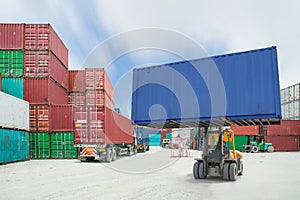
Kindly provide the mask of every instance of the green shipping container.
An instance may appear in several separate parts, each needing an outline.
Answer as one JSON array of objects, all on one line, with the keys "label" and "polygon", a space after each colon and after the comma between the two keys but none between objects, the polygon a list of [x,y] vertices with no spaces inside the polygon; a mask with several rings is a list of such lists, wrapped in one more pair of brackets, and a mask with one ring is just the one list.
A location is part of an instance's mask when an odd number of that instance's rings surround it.
[{"label": "green shipping container", "polygon": [[15,130],[3,129],[1,127],[0,132],[0,164],[12,162],[25,160],[29,159],[29,147],[28,136],[28,132]]},{"label": "green shipping container", "polygon": [[37,133],[30,133],[29,139],[30,147],[30,157],[36,159],[41,159],[50,158],[50,136],[48,132],[41,132]]},{"label": "green shipping container", "polygon": [[74,146],[74,133],[72,132],[55,132],[51,134],[51,148],[52,158],[76,158],[77,156],[77,152],[75,147]]},{"label": "green shipping container", "polygon": [[3,92],[11,95],[21,99],[24,99],[24,79],[22,78],[2,78],[2,90]]},{"label": "green shipping container", "polygon": [[[242,146],[247,144],[248,140],[248,136],[234,136],[235,145],[235,149],[239,151],[242,151]],[[231,148],[232,150],[232,147]]]},{"label": "green shipping container", "polygon": [[23,52],[20,50],[0,50],[0,73],[1,73],[3,77],[22,77],[23,75]]}]

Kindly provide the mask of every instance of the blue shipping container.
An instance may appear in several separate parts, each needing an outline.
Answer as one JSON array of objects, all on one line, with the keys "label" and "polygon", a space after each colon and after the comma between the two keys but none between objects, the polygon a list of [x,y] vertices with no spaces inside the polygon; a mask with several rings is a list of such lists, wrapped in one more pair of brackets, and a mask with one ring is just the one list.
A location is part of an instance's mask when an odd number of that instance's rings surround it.
[{"label": "blue shipping container", "polygon": [[29,159],[29,141],[28,132],[22,131],[13,130],[5,129],[0,129],[0,164],[12,162],[25,160]]},{"label": "blue shipping container", "polygon": [[23,78],[2,78],[2,92],[3,92],[21,99],[24,99],[24,82]]},{"label": "blue shipping container", "polygon": [[228,125],[233,123],[239,125],[280,124],[281,115],[277,54],[276,46],[262,49],[198,59],[189,61],[185,61],[150,67],[134,69],[133,73],[132,114],[132,124],[145,125],[152,127],[161,127],[162,125],[166,128],[178,127],[181,125],[190,126],[207,125],[212,122],[224,125]]}]

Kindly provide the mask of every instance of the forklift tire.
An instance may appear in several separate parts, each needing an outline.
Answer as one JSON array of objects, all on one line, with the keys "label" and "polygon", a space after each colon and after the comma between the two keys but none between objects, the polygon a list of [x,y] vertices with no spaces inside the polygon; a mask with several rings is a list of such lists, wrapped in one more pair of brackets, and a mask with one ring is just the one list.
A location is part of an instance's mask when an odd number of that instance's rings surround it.
[{"label": "forklift tire", "polygon": [[199,179],[200,178],[199,175],[199,163],[197,160],[194,164],[193,169],[193,175],[195,179]]},{"label": "forklift tire", "polygon": [[147,145],[146,151],[149,151],[150,149],[149,145]]},{"label": "forklift tire", "polygon": [[112,161],[112,150],[107,150],[106,156],[105,159],[107,163],[108,161],[108,163]]},{"label": "forklift tire", "polygon": [[117,154],[115,149],[112,149],[112,161],[115,161],[117,158]]},{"label": "forklift tire", "polygon": [[240,173],[239,171],[238,176],[244,175],[243,174],[243,161],[241,159],[240,164]]},{"label": "forklift tire", "polygon": [[223,166],[223,179],[225,180],[229,180],[229,167],[230,163],[225,163]]},{"label": "forklift tire", "polygon": [[259,150],[257,146],[253,146],[252,151],[253,153],[257,153]]},{"label": "forklift tire", "polygon": [[270,153],[274,152],[274,147],[273,146],[269,146],[267,149],[267,152]]},{"label": "forklift tire", "polygon": [[205,179],[206,177],[206,175],[204,171],[204,164],[205,163],[201,162],[200,161],[198,171],[200,180],[201,179]]},{"label": "forklift tire", "polygon": [[231,163],[229,169],[229,180],[232,181],[236,181],[237,177],[237,167],[236,163]]}]

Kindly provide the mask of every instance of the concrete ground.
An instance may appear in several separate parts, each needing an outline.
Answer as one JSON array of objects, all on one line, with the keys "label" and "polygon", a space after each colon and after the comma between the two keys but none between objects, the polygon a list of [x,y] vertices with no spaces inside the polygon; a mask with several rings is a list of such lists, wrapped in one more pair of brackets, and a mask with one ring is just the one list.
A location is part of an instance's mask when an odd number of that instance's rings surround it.
[{"label": "concrete ground", "polygon": [[175,158],[170,158],[171,150],[158,147],[152,147],[150,152],[142,153],[129,157],[119,157],[116,161],[111,163],[97,162],[86,163],[75,160],[34,160],[23,162],[9,164],[0,166],[0,199],[6,200],[21,199],[27,200],[39,199],[47,200],[76,199],[148,199],[203,199],[207,200],[212,199],[250,199],[279,200],[283,199],[292,200],[300,199],[300,152],[294,152],[248,154],[244,154],[244,164],[245,170],[243,176],[239,176],[236,182],[229,182],[216,178],[210,178],[203,180],[193,180],[192,171],[194,161],[193,158],[201,156],[201,152],[192,150],[189,157]]}]

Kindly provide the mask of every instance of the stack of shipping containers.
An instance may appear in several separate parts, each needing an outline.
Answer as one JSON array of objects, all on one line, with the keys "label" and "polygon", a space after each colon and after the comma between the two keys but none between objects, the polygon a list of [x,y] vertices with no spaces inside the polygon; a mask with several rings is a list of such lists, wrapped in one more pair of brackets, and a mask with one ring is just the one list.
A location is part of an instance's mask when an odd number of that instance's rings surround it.
[{"label": "stack of shipping containers", "polygon": [[29,128],[29,106],[28,102],[4,93],[0,91],[0,128],[0,164],[29,159],[29,138],[28,134]]},{"label": "stack of shipping containers", "polygon": [[281,99],[282,118],[288,120],[300,120],[300,83],[299,83],[286,88],[285,88],[280,91]]},{"label": "stack of shipping containers", "polygon": [[50,24],[0,24],[1,37],[0,50],[0,71],[4,77],[2,81],[4,92],[25,100],[30,103],[29,109],[30,129],[30,154],[31,158],[72,158],[76,157],[76,151],[73,145],[74,132],[73,134],[72,106],[68,105],[68,50],[58,36]]},{"label": "stack of shipping containers", "polygon": [[106,115],[109,115],[114,109],[114,103],[113,88],[111,83],[104,69],[102,68],[88,68],[84,70],[77,70],[69,71],[69,104],[74,106],[74,117],[75,129],[74,127],[75,135],[75,144],[101,143],[104,142],[104,135],[105,123],[104,125]]},{"label": "stack of shipping containers", "polygon": [[24,24],[0,24],[0,72],[2,75],[2,91],[6,93],[21,99],[24,99],[24,89],[23,91],[24,83],[24,66],[23,62],[24,54],[24,41],[23,37],[24,33]]}]

